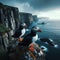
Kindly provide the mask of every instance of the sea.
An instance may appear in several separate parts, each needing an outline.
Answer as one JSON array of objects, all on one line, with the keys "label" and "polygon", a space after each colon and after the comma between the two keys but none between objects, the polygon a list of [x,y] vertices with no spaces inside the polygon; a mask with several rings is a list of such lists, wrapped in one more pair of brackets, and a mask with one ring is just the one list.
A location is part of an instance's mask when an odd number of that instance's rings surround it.
[{"label": "sea", "polygon": [[55,47],[57,48],[47,45],[49,44],[42,43],[42,45],[46,46],[48,48],[48,52],[46,54],[46,60],[60,60],[60,21],[55,21],[51,20],[53,21],[45,21],[46,23],[45,24],[41,24],[40,22],[37,24],[35,25],[39,26],[42,31],[43,32],[38,33],[40,38],[48,38],[54,41],[54,43],[58,45],[58,47]]}]

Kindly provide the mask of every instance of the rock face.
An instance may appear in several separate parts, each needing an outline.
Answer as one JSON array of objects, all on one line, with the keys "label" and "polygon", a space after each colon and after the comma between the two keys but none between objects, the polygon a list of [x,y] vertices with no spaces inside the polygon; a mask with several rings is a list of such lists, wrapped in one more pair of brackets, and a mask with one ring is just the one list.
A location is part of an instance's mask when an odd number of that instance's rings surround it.
[{"label": "rock face", "polygon": [[36,23],[38,20],[38,19],[37,15],[33,15],[33,19]]},{"label": "rock face", "polygon": [[[10,42],[13,41],[14,39],[11,37],[14,33],[16,28],[17,29],[19,26],[20,23],[25,22],[27,24],[28,27],[32,23],[33,20],[32,14],[29,13],[19,13],[19,11],[18,8],[15,7],[9,6],[8,5],[4,5],[4,4],[0,3],[0,57],[2,58],[2,60],[5,60],[5,58],[8,58],[6,60],[29,60],[30,59],[31,60],[30,58],[30,55],[28,54],[29,52],[25,50],[24,48],[23,48],[19,50],[20,47],[19,48],[15,47],[14,52],[12,52],[12,53],[8,52],[8,54],[6,52],[7,51],[7,47],[9,48],[8,46],[10,46]],[[37,59],[37,60],[45,60],[45,56],[41,56],[40,59]],[[26,51],[26,55],[21,55],[22,53],[25,54],[25,51]],[[23,59],[26,58],[26,55],[28,55],[28,58],[27,59]],[[4,55],[1,57],[1,54]],[[20,59],[20,56],[21,56],[21,59]],[[23,56],[25,57],[23,58]],[[1,26],[2,25],[2,27]],[[1,30],[1,29],[3,29]],[[8,31],[8,30],[10,30]],[[1,32],[3,32],[1,33]],[[24,49],[22,50],[22,49]],[[3,53],[5,53],[3,54]],[[12,51],[13,51],[13,50]],[[25,50],[25,51],[24,51]],[[1,52],[2,52],[2,53]],[[10,54],[9,53],[10,53]],[[9,59],[10,58],[10,59]],[[1,59],[0,60],[1,60]],[[33,60],[34,60],[34,59]]]},{"label": "rock face", "polygon": [[[9,44],[9,41],[11,41],[12,39],[11,35],[13,35],[13,34],[16,28],[18,28],[19,24],[20,24],[20,21],[19,21],[19,11],[18,8],[15,7],[9,6],[8,5],[4,5],[4,4],[0,3],[0,24],[3,24],[3,26],[5,26],[5,27],[10,29],[10,32],[6,32],[4,34],[0,34],[1,39],[3,40],[3,42],[0,39],[2,45],[3,45],[3,48],[5,46],[5,49],[7,47],[7,44]],[[6,43],[8,43],[6,44]],[[5,34],[6,33],[6,34]],[[4,41],[5,41],[5,42]],[[8,42],[7,42],[8,41]]]},{"label": "rock face", "polygon": [[[15,40],[11,37],[14,33],[17,27],[18,28],[20,23],[23,23],[23,22],[27,24],[28,27],[32,23],[33,20],[32,14],[28,13],[19,12],[18,8],[17,7],[12,7],[12,6],[4,5],[4,4],[0,3],[0,24],[1,24],[7,28],[3,29],[4,31],[5,29],[8,28],[10,31],[9,32],[4,32],[4,34],[0,35],[1,36],[1,40],[0,41],[1,41],[1,44],[4,45],[3,47],[5,48],[7,47],[7,44],[9,45],[9,43],[11,40]],[[6,42],[7,39],[8,43]],[[3,42],[1,40],[3,40]],[[5,40],[5,43],[4,40]],[[5,34],[5,33],[7,33]],[[7,34],[7,36],[6,35]],[[7,44],[6,43],[7,43]],[[6,46],[5,45],[6,45]]]},{"label": "rock face", "polygon": [[20,19],[20,21],[21,23],[25,22],[29,28],[29,25],[33,22],[33,18],[31,13],[27,13],[21,12],[19,13]]}]

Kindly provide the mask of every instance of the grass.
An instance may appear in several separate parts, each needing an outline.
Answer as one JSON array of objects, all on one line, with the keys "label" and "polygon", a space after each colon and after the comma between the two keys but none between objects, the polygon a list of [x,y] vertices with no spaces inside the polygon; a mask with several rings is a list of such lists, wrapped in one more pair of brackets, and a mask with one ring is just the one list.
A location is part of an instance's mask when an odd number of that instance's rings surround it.
[{"label": "grass", "polygon": [[2,24],[0,24],[0,33],[3,34],[10,31],[11,30]]}]

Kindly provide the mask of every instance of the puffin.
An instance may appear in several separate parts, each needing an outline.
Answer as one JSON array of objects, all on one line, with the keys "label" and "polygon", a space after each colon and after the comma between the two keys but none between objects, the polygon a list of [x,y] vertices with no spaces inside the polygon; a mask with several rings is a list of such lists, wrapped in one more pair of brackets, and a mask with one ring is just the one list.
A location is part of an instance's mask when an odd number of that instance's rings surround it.
[{"label": "puffin", "polygon": [[[19,44],[19,40],[18,42],[17,38],[22,37],[25,35],[27,26],[25,23],[21,23],[19,27],[12,36],[12,37],[16,39],[17,40],[13,42],[17,42],[16,43],[17,46]],[[13,44],[12,46],[8,46],[7,49],[8,49],[7,53],[9,54],[10,53],[12,48],[16,48],[14,46],[16,45]]]},{"label": "puffin", "polygon": [[25,23],[21,23],[23,24],[20,24],[19,28],[18,28],[12,36],[12,37],[17,38],[24,36],[24,33],[25,35],[27,25]]},{"label": "puffin", "polygon": [[28,34],[24,37],[22,42],[19,44],[23,46],[28,46],[32,43],[34,43],[37,39],[38,37],[37,32],[41,32],[40,28],[36,27],[32,27],[32,28],[29,34]]},{"label": "puffin", "polygon": [[32,31],[35,31],[34,34],[35,32],[35,35],[32,39],[32,43],[35,43],[39,38],[38,39],[37,29],[38,31],[38,32],[42,32],[42,30],[38,27],[34,26],[32,29]]}]

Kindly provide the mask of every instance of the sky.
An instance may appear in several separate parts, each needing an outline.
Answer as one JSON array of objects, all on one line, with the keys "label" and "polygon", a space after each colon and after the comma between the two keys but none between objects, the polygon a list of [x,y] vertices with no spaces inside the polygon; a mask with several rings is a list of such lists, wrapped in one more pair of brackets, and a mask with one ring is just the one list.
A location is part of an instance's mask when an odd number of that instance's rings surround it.
[{"label": "sky", "polygon": [[51,19],[52,21],[52,19],[55,20],[60,20],[60,0],[0,0],[0,2],[2,2],[4,4],[16,7],[18,7],[20,12],[24,12],[31,13],[34,15],[37,15],[39,17],[47,17]]}]

